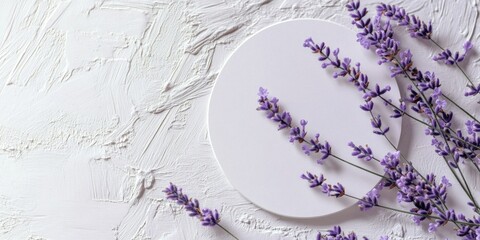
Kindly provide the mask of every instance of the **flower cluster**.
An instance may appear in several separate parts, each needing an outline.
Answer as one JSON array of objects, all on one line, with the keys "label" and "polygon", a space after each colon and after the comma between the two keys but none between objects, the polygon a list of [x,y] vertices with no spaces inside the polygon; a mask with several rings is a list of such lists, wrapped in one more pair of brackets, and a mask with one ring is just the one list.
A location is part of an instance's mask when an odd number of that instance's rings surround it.
[{"label": "flower cluster", "polygon": [[376,206],[378,206],[378,202],[380,197],[380,191],[382,190],[383,186],[382,184],[379,184],[367,193],[363,198],[358,201],[358,206],[362,212],[372,208]]},{"label": "flower cluster", "polygon": [[[437,183],[433,174],[428,175],[425,179],[415,171],[412,165],[408,164],[401,164],[400,159],[400,152],[396,152],[388,153],[383,159],[379,160],[374,157],[372,149],[367,146],[358,146],[351,142],[348,144],[353,150],[352,155],[360,159],[367,161],[374,159],[380,163],[384,168],[385,175],[381,183],[362,198],[358,198],[348,195],[343,185],[339,183],[335,184],[327,184],[324,175],[318,176],[309,172],[302,174],[301,178],[307,181],[311,188],[320,188],[324,194],[338,198],[345,196],[356,199],[360,210],[364,211],[374,207],[385,207],[378,204],[380,196],[380,192],[383,187],[396,188],[398,201],[412,204],[414,206],[409,210],[413,215],[413,221],[419,223],[429,218],[440,219],[442,215],[436,214],[439,213],[446,214],[443,208],[446,201],[447,193],[446,189],[449,185],[448,181],[442,179],[442,183]],[[266,117],[272,120],[280,125],[279,129],[290,129],[290,141],[295,142],[304,143],[303,148],[306,154],[315,153],[319,153],[323,155],[320,161],[331,156],[331,148],[328,142],[321,144],[319,140],[319,134],[316,134],[314,138],[308,138],[306,129],[307,121],[303,120],[300,121],[300,127],[293,126],[289,112],[281,111],[278,98],[274,97],[270,100],[268,91],[264,88],[260,88],[258,93],[259,97],[259,105],[258,110],[266,111]],[[470,123],[472,131],[480,129],[480,126]],[[433,208],[440,209],[437,212],[433,211]],[[278,116],[288,116],[288,118]]]},{"label": "flower cluster", "polygon": [[442,62],[448,65],[453,65],[463,61],[468,53],[473,47],[473,46],[470,41],[467,41],[463,46],[464,51],[461,55],[458,51],[454,53],[452,53],[452,51],[448,49],[446,49],[435,56],[433,58],[434,61],[437,61]]},{"label": "flower cluster", "polygon": [[[375,161],[383,167],[384,176],[346,161],[342,158],[331,153],[331,147],[328,142],[320,143],[319,134],[309,139],[306,129],[307,121],[301,120],[298,126],[293,126],[291,114],[280,110],[277,97],[269,100],[267,90],[260,88],[259,110],[267,111],[266,116],[279,124],[279,129],[290,128],[290,141],[301,143],[305,154],[318,153],[323,154],[319,162],[331,157],[346,162],[350,165],[382,177],[382,181],[362,198],[349,195],[340,183],[334,185],[326,183],[325,177],[307,172],[300,177],[308,182],[311,188],[318,188],[328,196],[356,198],[360,210],[364,211],[376,207],[392,210],[412,215],[413,221],[418,224],[426,220],[431,221],[428,228],[431,232],[448,223],[454,224],[457,235],[465,239],[477,239],[480,235],[480,219],[477,215],[470,218],[447,207],[447,190],[452,184],[443,176],[440,181],[435,174],[431,173],[424,176],[414,168],[412,162],[406,160],[391,142],[386,134],[390,128],[383,125],[381,116],[374,114],[376,105],[373,100],[377,99],[391,110],[390,118],[398,118],[406,116],[425,126],[425,134],[432,138],[431,143],[435,152],[442,158],[465,193],[470,200],[469,204],[478,215],[480,209],[464,177],[460,163],[465,163],[467,159],[480,173],[480,121],[461,107],[442,92],[440,79],[432,71],[421,71],[415,66],[412,53],[409,49],[403,50],[394,36],[393,21],[406,28],[411,37],[431,40],[444,51],[435,56],[434,60],[459,67],[458,63],[463,61],[472,47],[470,41],[465,44],[463,53],[455,52],[442,48],[432,40],[432,25],[423,21],[415,15],[410,15],[402,8],[393,5],[379,4],[376,9],[377,13],[373,19],[367,17],[368,10],[360,7],[360,2],[354,0],[345,5],[352,18],[352,22],[359,30],[357,40],[363,47],[374,50],[379,59],[377,63],[388,65],[392,78],[401,77],[409,81],[406,94],[397,104],[384,96],[390,90],[390,86],[371,85],[368,76],[361,71],[360,63],[352,64],[352,58],[340,58],[340,50],[331,48],[323,43],[318,44],[310,38],[306,39],[303,45],[317,55],[322,67],[334,69],[333,78],[345,78],[361,92],[364,102],[360,105],[360,109],[370,114],[373,133],[383,136],[390,144],[394,150],[380,159],[375,157],[371,148],[350,142],[348,146],[352,148],[352,156],[364,161]],[[396,190],[398,202],[411,206],[408,212],[380,205],[380,193],[383,188]],[[446,108],[454,105],[470,118],[464,125],[465,130],[451,128],[455,125],[453,112]],[[358,239],[354,233],[345,235],[338,226],[326,234],[319,234],[318,239]],[[477,86],[470,81],[469,89],[464,95],[469,96],[480,93],[480,85]]]},{"label": "flower cluster", "polygon": [[345,195],[345,189],[342,184],[338,183],[334,185],[329,184],[325,183],[326,180],[323,175],[318,176],[309,172],[307,172],[303,174],[302,173],[301,178],[304,179],[309,182],[310,189],[311,188],[321,187],[322,192],[329,196],[334,196],[337,198],[341,197]]},{"label": "flower cluster", "polygon": [[[428,38],[431,36],[430,26],[421,21],[416,17],[412,17],[405,13],[405,10],[391,5],[380,4],[377,8],[377,15],[374,22],[366,18],[367,11],[365,8],[361,9],[358,1],[351,1],[347,6],[347,10],[351,12],[354,24],[360,29],[359,35],[359,42],[368,41],[370,46],[375,47],[381,63],[390,63],[392,76],[402,75],[412,83],[408,88],[408,97],[403,100],[412,105],[411,109],[420,114],[427,119],[425,133],[433,137],[432,144],[439,155],[443,157],[449,157],[452,159],[446,160],[451,166],[457,168],[460,159],[468,160],[476,165],[475,157],[480,147],[476,141],[471,137],[465,139],[465,134],[461,131],[455,131],[451,128],[453,119],[453,113],[446,110],[447,103],[445,99],[448,98],[442,93],[440,81],[433,72],[422,72],[415,67],[412,60],[412,54],[409,50],[401,51],[399,44],[393,37],[393,31],[391,27],[390,20],[399,21],[400,25],[417,26],[417,24],[425,27],[417,28],[418,27],[410,28],[411,33]],[[406,105],[402,104],[394,110],[394,117],[402,116],[406,110]],[[470,86],[471,94],[475,94],[480,90],[480,86],[477,88]],[[381,16],[387,16],[387,21],[382,21]],[[471,45],[467,44],[466,49],[470,49]]]},{"label": "flower cluster", "polygon": [[[404,8],[398,7],[398,6],[381,3],[376,8],[377,12],[377,16],[384,16],[392,20],[397,22],[401,26],[405,26],[412,37],[417,38],[421,38],[431,40],[432,30],[432,26],[431,21],[427,24],[418,17],[414,15],[409,15]],[[448,65],[452,65],[463,61],[468,53],[472,48],[473,46],[469,40],[463,46],[464,51],[461,55],[458,51],[456,53],[452,53],[452,51],[448,49],[442,49],[444,50],[433,58],[434,61],[441,61]],[[354,5],[359,7],[359,1]],[[367,12],[365,9],[363,11]]]},{"label": "flower cluster", "polygon": [[[361,238],[359,237],[358,237],[356,233],[352,232],[348,233],[348,234],[343,231],[342,230],[340,226],[334,226],[332,229],[323,234],[322,233],[318,233],[317,238],[317,240],[356,240]],[[390,239],[386,236],[383,236],[378,239],[380,240],[386,240]],[[362,237],[363,240],[368,240],[368,238],[366,237]]]},{"label": "flower cluster", "polygon": [[[432,31],[432,26],[431,21],[427,24],[418,17],[414,15],[410,15],[402,8],[394,5],[390,5],[382,3],[376,6],[377,16],[385,16],[395,21],[397,21],[400,26],[405,26],[412,37],[419,38],[427,39],[431,39]],[[357,9],[359,6],[359,2],[356,3]]]},{"label": "flower cluster", "polygon": [[[431,25],[423,22],[417,17],[406,14],[404,10],[393,6],[381,5],[377,8],[378,14],[374,20],[365,18],[367,12],[366,8],[360,9],[359,1],[351,1],[347,6],[353,19],[352,23],[362,30],[357,35],[361,45],[367,48],[374,47],[379,58],[379,64],[390,63],[391,77],[404,76],[410,80],[409,93],[407,98],[402,99],[399,106],[395,106],[388,100],[384,101],[386,105],[392,106],[393,113],[391,117],[397,118],[405,115],[407,108],[406,102],[411,104],[411,109],[427,119],[423,124],[427,126],[425,133],[432,136],[432,144],[439,155],[444,157],[451,156],[448,162],[450,167],[457,168],[460,159],[470,159],[475,165],[478,148],[478,138],[475,132],[470,130],[466,138],[461,130],[455,131],[451,129],[453,117],[453,113],[446,110],[447,104],[441,91],[441,85],[439,80],[432,71],[421,72],[414,66],[410,50],[401,51],[400,43],[393,38],[393,30],[390,23],[390,19],[395,20],[408,27],[409,32],[414,36],[428,39],[431,35]],[[439,210],[446,202],[446,183],[437,183],[433,174],[427,175],[427,179],[418,174],[411,164],[400,164],[399,152],[390,153],[380,162],[384,167],[387,178],[383,181],[383,185],[398,188],[398,201],[412,203],[413,220],[417,223],[431,217],[439,219],[449,215],[447,210]],[[368,92],[368,81],[359,83],[358,79],[369,79],[360,72],[359,64],[356,64],[357,68],[350,67],[351,59],[347,58],[342,62],[338,56],[339,50],[333,51],[333,58],[330,58],[330,48],[323,43],[317,45],[310,37],[303,45],[321,56],[317,59],[323,63],[322,67],[332,67],[341,70],[334,73],[333,77],[346,76],[354,70],[355,74],[348,76],[360,91]],[[378,190],[374,189],[358,202],[362,211],[378,205]],[[349,146],[353,148],[352,155],[362,159],[372,159],[372,150],[355,146],[352,142]],[[365,111],[371,112],[374,106],[373,102],[366,101],[360,108]],[[377,129],[381,127],[380,117],[372,115],[372,126]],[[388,16],[387,21],[382,21],[381,16]],[[382,131],[375,130],[375,133],[385,135]],[[454,221],[452,218],[445,221]],[[472,122],[467,123],[472,127]],[[472,87],[472,91],[478,90]],[[467,50],[471,46],[466,46]]]},{"label": "flower cluster", "polygon": [[203,226],[215,226],[220,222],[220,218],[219,214],[217,210],[212,210],[207,208],[201,209],[198,200],[190,198],[181,191],[183,190],[172,183],[163,191],[166,195],[168,199],[176,201],[177,204],[184,206],[186,211],[187,211],[189,216],[198,218]]},{"label": "flower cluster", "polygon": [[[427,24],[418,17],[414,15],[410,15],[402,8],[394,5],[382,4],[377,5],[377,13],[376,20],[384,16],[388,18],[388,20],[396,21],[401,26],[405,26],[410,34],[413,38],[419,38],[429,40],[442,50],[442,51],[433,57],[433,61],[442,62],[448,65],[456,65],[461,71],[469,83],[467,86],[467,91],[465,92],[465,96],[474,96],[480,93],[480,84],[474,84],[473,82],[458,64],[458,63],[462,62],[473,47],[472,43],[470,41],[466,41],[463,46],[463,53],[457,52],[453,53],[451,50],[443,48],[435,41],[431,38],[432,32],[432,28],[431,21]],[[352,12],[351,15],[354,19],[360,18],[362,22],[369,22],[371,21],[362,19],[367,13],[366,9],[359,10],[360,6],[359,1],[355,2],[352,2],[347,5],[347,9]],[[360,28],[366,27],[360,24],[359,24],[355,24]],[[376,33],[371,36],[376,36]]]}]

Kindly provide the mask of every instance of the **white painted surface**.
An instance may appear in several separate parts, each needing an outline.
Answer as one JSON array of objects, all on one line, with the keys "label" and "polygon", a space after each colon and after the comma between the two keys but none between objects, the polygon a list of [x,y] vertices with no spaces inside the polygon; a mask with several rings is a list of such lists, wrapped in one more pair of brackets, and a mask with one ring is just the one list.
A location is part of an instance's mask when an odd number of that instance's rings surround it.
[{"label": "white painted surface", "polygon": [[[208,137],[206,121],[208,98],[221,66],[232,51],[249,36],[266,26],[288,19],[308,17],[330,20],[351,28],[349,18],[343,6],[346,1],[326,0],[278,0],[224,1],[216,0],[194,1],[107,0],[99,1],[12,0],[2,2],[0,13],[0,151],[0,239],[224,239],[228,237],[220,229],[204,228],[175,205],[165,200],[161,190],[171,181],[183,187],[191,196],[199,198],[203,205],[220,209],[223,224],[242,239],[311,239],[318,231],[336,224],[374,238],[387,233],[395,239],[444,239],[448,234],[439,233],[435,236],[425,232],[425,227],[414,226],[408,217],[378,210],[363,214],[353,207],[327,218],[296,220],[275,216],[255,207],[230,186],[213,156]],[[435,37],[444,46],[459,48],[467,38],[478,44],[478,1],[399,1],[391,1],[426,19],[433,19]],[[443,91],[473,108],[474,102],[465,101],[459,93],[463,91],[463,81],[456,70],[427,61],[437,50],[429,44],[405,38],[401,43],[412,48],[421,68],[436,71],[443,81]],[[404,140],[399,144],[423,171],[442,171],[442,164],[432,151],[421,127],[408,120],[403,122]],[[478,75],[478,53],[468,60],[472,62],[466,69],[472,76]],[[460,203],[465,201],[460,191],[451,191],[449,196]]]},{"label": "white painted surface", "polygon": [[[277,132],[278,124],[266,118],[265,112],[258,111],[258,87],[268,88],[271,99],[274,95],[280,99],[279,106],[292,114],[294,126],[299,126],[300,119],[308,119],[307,132],[307,139],[312,138],[319,132],[322,143],[326,140],[332,145],[332,153],[354,164],[375,172],[382,172],[381,165],[351,158],[351,148],[346,145],[351,141],[359,145],[367,144],[379,155],[384,155],[392,149],[389,143],[382,137],[372,138],[372,129],[364,126],[370,126],[370,114],[359,109],[363,94],[345,79],[333,79],[331,70],[322,69],[317,60],[318,56],[312,54],[310,50],[303,47],[303,41],[309,37],[324,41],[329,46],[341,48],[340,57],[355,56],[363,63],[362,70],[371,80],[371,87],[377,83],[382,85],[382,80],[391,76],[387,68],[378,68],[375,54],[357,47],[355,32],[333,22],[306,19],[279,23],[262,30],[245,41],[230,57],[221,71],[212,92],[209,107],[208,120],[210,137],[215,155],[230,183],[245,197],[263,209],[282,216],[305,218],[325,216],[347,208],[355,204],[357,200],[346,198],[339,200],[307,187],[308,183],[299,176],[307,171],[314,173],[323,173],[329,184],[340,182],[352,196],[363,196],[380,181],[380,177],[350,166],[335,159],[327,160],[321,166],[317,162],[323,155],[317,154],[305,155],[300,144],[290,144],[288,135],[289,129]],[[401,119],[382,118],[383,126],[392,126],[387,135],[396,146],[400,138]],[[390,99],[400,99],[398,87],[394,82],[393,91],[388,92],[384,97]],[[374,111],[375,115],[390,116],[388,108],[377,107]],[[383,102],[375,101],[375,105],[382,106]]]}]

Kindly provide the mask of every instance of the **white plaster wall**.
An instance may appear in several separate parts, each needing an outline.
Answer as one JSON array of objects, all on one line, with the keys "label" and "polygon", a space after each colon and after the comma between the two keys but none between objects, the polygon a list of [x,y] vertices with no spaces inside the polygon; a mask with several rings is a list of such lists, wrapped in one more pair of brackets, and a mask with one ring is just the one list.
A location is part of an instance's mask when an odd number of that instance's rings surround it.
[{"label": "white plaster wall", "polygon": [[[243,198],[229,184],[213,156],[208,137],[206,118],[209,93],[224,61],[243,40],[263,27],[288,19],[307,17],[331,20],[350,27],[350,20],[344,8],[345,1],[327,0],[170,0],[8,0],[1,3],[0,20],[0,239],[228,239],[228,235],[216,228],[204,228],[177,206],[165,200],[162,191],[170,181],[175,182],[204,205],[220,210],[224,226],[243,239],[312,239],[317,231],[338,224],[374,238],[388,233],[394,239],[444,239],[449,234],[428,235],[425,226],[415,226],[408,217],[381,210],[374,210],[364,215],[355,206],[330,217],[305,220],[286,219],[262,211]],[[466,38],[478,44],[478,1],[425,0],[413,1],[391,0],[426,19],[433,19],[435,36],[444,46],[460,48]],[[443,166],[430,147],[428,138],[423,136],[421,127],[407,120],[403,123],[405,130],[401,146],[410,158],[425,171],[442,171]],[[441,67],[427,60],[434,52],[432,46],[406,38],[402,43],[414,49],[423,69],[434,69],[442,78],[445,92],[474,109],[475,103],[462,100],[463,80],[455,69]],[[467,71],[473,76],[478,75],[478,54],[471,57]],[[461,192],[452,191],[450,197],[462,204]],[[362,1],[372,8],[377,1]],[[478,179],[471,177],[473,186]]]}]

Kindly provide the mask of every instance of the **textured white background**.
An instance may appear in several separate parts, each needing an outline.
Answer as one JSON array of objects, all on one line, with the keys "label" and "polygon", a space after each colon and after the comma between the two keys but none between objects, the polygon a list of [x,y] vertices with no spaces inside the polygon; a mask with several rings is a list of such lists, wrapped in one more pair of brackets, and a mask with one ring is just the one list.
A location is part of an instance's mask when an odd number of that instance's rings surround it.
[{"label": "textured white background", "polygon": [[[172,180],[192,196],[200,199],[202,205],[220,209],[224,225],[242,239],[312,239],[318,231],[340,223],[345,230],[353,230],[374,238],[386,234],[395,239],[443,239],[448,236],[438,232],[436,236],[427,233],[425,226],[415,226],[408,217],[381,210],[374,210],[364,215],[355,206],[333,216],[307,220],[285,219],[262,211],[244,199],[229,184],[213,156],[208,137],[206,120],[208,97],[220,68],[230,53],[246,38],[264,27],[283,20],[306,17],[330,20],[352,28],[344,7],[345,1],[307,0],[249,0],[245,1],[215,0],[187,1],[115,0],[93,1],[11,0],[2,2],[0,16],[0,239],[228,239],[227,235],[219,229],[201,227],[196,220],[187,216],[182,209],[164,199],[162,190]],[[422,1],[387,1],[401,5],[411,12],[433,21],[435,38],[444,46],[458,49],[467,38],[478,44],[478,1]],[[406,39],[401,44],[412,48],[421,68],[435,70],[442,79],[445,93],[473,109],[474,103],[462,99],[464,80],[456,69],[440,66],[428,60],[436,50],[430,43]],[[425,171],[442,171],[444,165],[435,155],[421,127],[405,120],[401,146],[407,156]],[[478,74],[478,55],[474,53],[466,70],[472,76]],[[461,204],[465,201],[461,192],[452,191],[449,196]],[[373,8],[376,1],[364,1],[364,5]],[[478,179],[471,178],[471,184],[476,186]]]}]

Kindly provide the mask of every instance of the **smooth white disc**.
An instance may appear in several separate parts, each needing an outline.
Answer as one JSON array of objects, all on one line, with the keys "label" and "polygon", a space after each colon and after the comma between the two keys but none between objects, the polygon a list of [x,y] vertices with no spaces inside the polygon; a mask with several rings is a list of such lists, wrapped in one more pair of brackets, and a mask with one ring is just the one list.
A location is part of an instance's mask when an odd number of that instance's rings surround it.
[{"label": "smooth white disc", "polygon": [[[397,85],[391,78],[387,68],[377,64],[377,57],[370,51],[366,50],[357,43],[355,32],[337,24],[319,20],[304,19],[284,22],[266,28],[249,38],[232,54],[219,75],[211,96],[208,119],[210,138],[217,159],[230,183],[244,196],[258,206],[277,215],[301,218],[316,217],[334,213],[352,205],[355,201],[345,197],[338,199],[326,196],[317,189],[310,189],[307,182],[299,177],[307,170],[318,175],[324,173],[328,183],[334,184],[338,182],[345,186],[347,193],[362,198],[381,178],[364,171],[351,167],[332,158],[327,159],[324,165],[317,164],[315,160],[321,156],[307,156],[302,152],[301,146],[289,142],[288,131],[277,131],[277,125],[265,117],[265,113],[257,110],[257,94],[259,87],[267,88],[270,94],[280,99],[279,105],[291,114],[296,125],[302,119],[308,120],[307,131],[312,138],[318,131],[322,140],[329,140],[334,154],[383,175],[381,167],[376,162],[363,162],[351,156],[351,148],[346,145],[350,140],[359,145],[368,144],[373,150],[375,155],[380,158],[393,149],[383,137],[373,134],[370,122],[371,115],[358,107],[363,103],[361,92],[343,78],[333,79],[331,69],[322,69],[321,64],[311,50],[303,47],[304,40],[311,37],[317,42],[324,42],[333,49],[340,48],[340,56],[352,58],[353,65],[360,61],[363,72],[368,75],[373,88],[377,82],[382,86],[389,85],[393,88],[386,96],[396,101],[400,98]],[[401,120],[389,118],[390,113],[381,102],[376,102],[375,113],[381,115],[383,124],[390,127],[390,131],[387,135],[396,146],[400,137]]]}]

